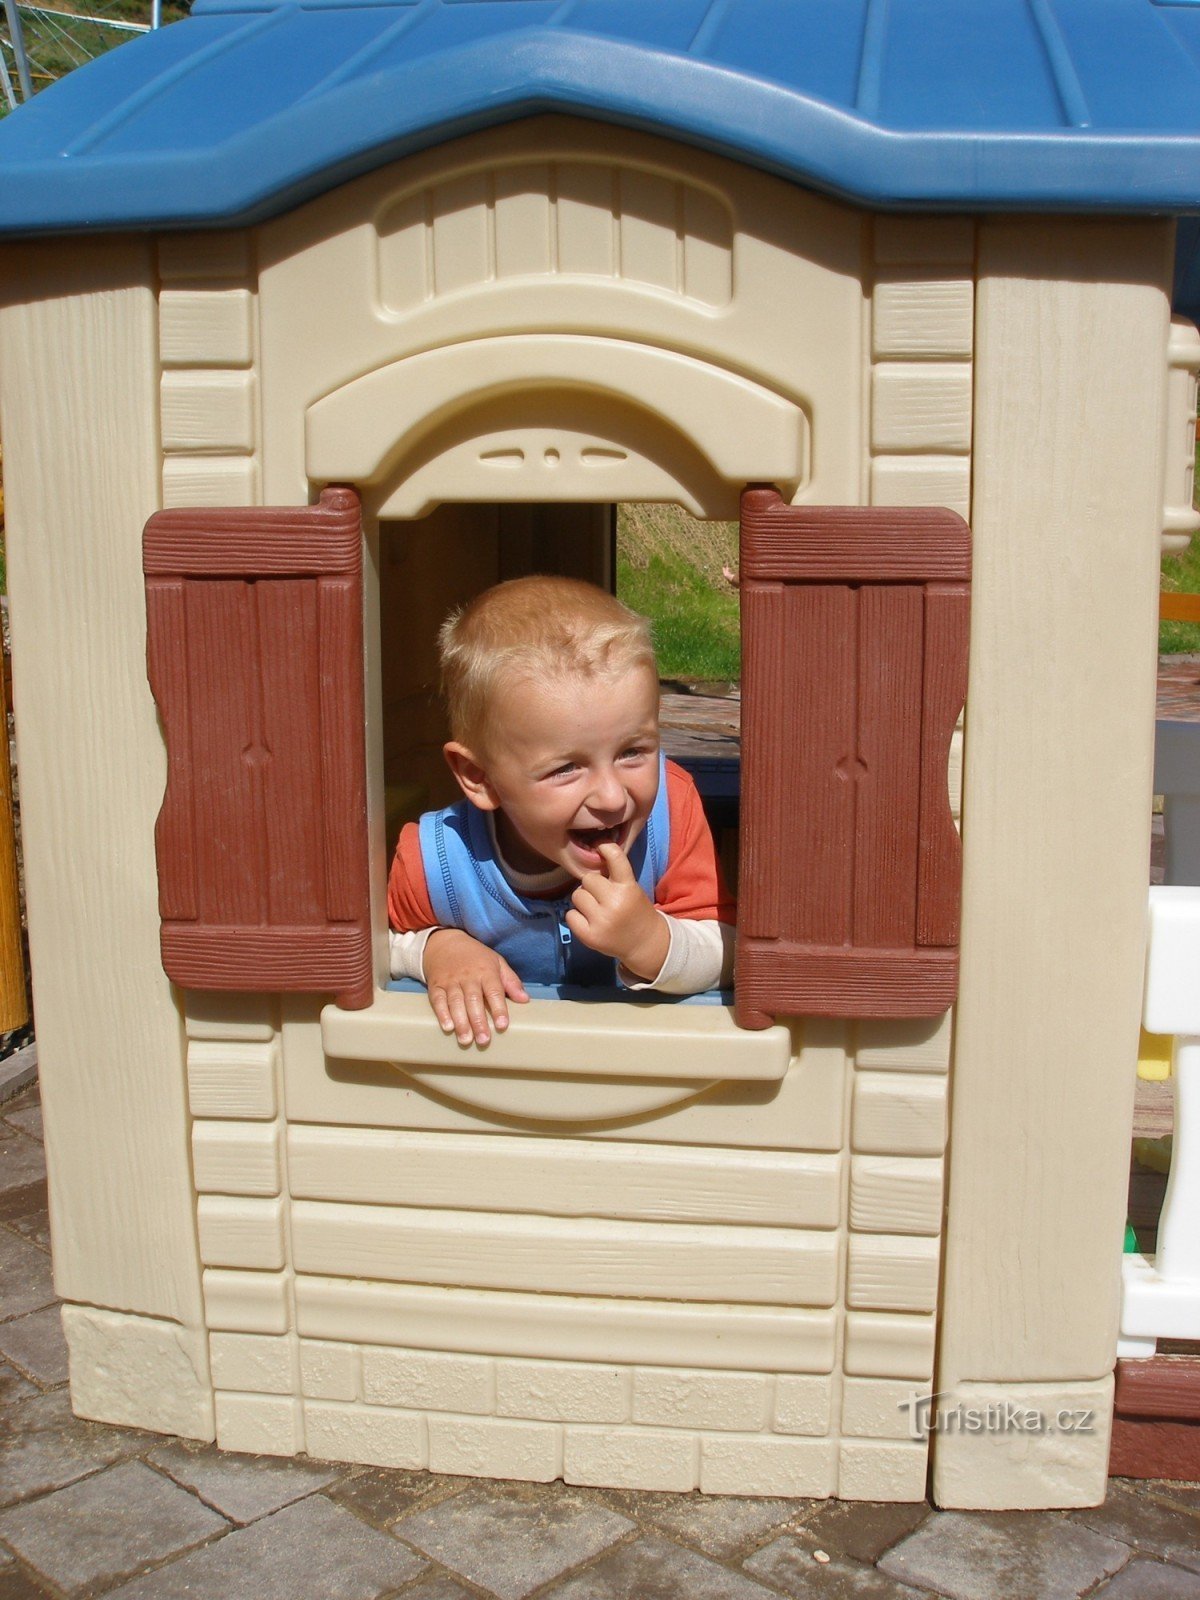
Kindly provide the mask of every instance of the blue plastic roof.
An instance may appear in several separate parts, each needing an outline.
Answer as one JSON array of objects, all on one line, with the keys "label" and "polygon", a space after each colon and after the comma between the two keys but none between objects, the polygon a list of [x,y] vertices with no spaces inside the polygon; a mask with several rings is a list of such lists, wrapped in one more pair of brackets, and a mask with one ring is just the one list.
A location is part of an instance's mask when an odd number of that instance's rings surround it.
[{"label": "blue plastic roof", "polygon": [[190,18],[113,51],[38,96],[0,123],[0,232],[230,225],[261,219],[393,158],[465,132],[541,111],[568,112],[673,135],[826,191],[878,206],[935,209],[1022,208],[1180,212],[1200,210],[1200,0],[402,0],[269,4],[262,0],[197,0]]}]

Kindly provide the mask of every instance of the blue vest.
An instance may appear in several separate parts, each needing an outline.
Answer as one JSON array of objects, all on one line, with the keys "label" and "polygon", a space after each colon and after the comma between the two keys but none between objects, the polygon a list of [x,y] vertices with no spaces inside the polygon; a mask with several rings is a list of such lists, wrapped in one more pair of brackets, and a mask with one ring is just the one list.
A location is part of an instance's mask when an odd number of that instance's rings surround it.
[{"label": "blue vest", "polygon": [[[418,834],[428,890],[435,917],[440,925],[459,928],[500,953],[526,983],[617,986],[616,962],[573,937],[564,919],[571,905],[571,885],[560,898],[544,899],[523,896],[510,885],[501,868],[486,814],[465,799],[442,810],[421,815]],[[664,758],[660,755],[658,793],[646,824],[628,853],[637,880],[652,902],[669,856],[669,816]]]}]

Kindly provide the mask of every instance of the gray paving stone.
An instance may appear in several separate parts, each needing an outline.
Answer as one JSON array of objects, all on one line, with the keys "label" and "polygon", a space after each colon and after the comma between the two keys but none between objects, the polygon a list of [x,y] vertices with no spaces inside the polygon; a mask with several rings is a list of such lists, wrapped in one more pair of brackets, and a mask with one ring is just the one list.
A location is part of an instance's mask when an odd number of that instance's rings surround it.
[{"label": "gray paving stone", "polygon": [[491,1483],[472,1486],[450,1499],[407,1515],[394,1525],[392,1532],[455,1573],[499,1596],[499,1600],[521,1600],[535,1589],[600,1552],[632,1530],[634,1525],[626,1518],[561,1484],[522,1486]]},{"label": "gray paving stone", "polygon": [[43,1122],[41,1105],[37,1099],[22,1096],[20,1102],[3,1108],[2,1114],[4,1122],[13,1126],[33,1138],[40,1141],[43,1137]]},{"label": "gray paving stone", "polygon": [[46,1180],[46,1167],[43,1148],[40,1142],[19,1132],[13,1138],[0,1141],[0,1192],[26,1188]]},{"label": "gray paving stone", "polygon": [[404,1590],[403,1600],[478,1600],[478,1590],[468,1590],[454,1580],[444,1576],[436,1576]]},{"label": "gray paving stone", "polygon": [[1112,1579],[1093,1592],[1089,1600],[1200,1600],[1200,1576],[1173,1565],[1164,1564],[1141,1557],[1136,1557]]},{"label": "gray paving stone", "polygon": [[35,1582],[31,1576],[14,1560],[9,1566],[0,1566],[0,1600],[47,1600],[48,1590]]},{"label": "gray paving stone", "polygon": [[6,1363],[0,1362],[0,1409],[16,1401],[33,1395],[37,1392],[34,1385]]},{"label": "gray paving stone", "polygon": [[1155,1480],[1109,1479],[1110,1490],[1117,1485],[1142,1497],[1190,1511],[1200,1512],[1200,1485],[1175,1482],[1171,1480]]},{"label": "gray paving stone", "polygon": [[372,1600],[390,1593],[419,1575],[427,1564],[390,1537],[370,1528],[317,1493],[114,1590],[111,1600],[212,1600]]},{"label": "gray paving stone", "polygon": [[446,1477],[425,1472],[396,1469],[367,1468],[332,1485],[326,1492],[330,1499],[352,1511],[358,1518],[381,1530],[389,1529],[397,1519],[420,1504],[432,1503],[462,1492],[466,1485],[463,1479]]},{"label": "gray paving stone", "polygon": [[276,1458],[231,1454],[208,1446],[195,1449],[177,1441],[150,1452],[147,1461],[183,1487],[193,1490],[199,1498],[234,1523],[246,1524],[294,1502],[341,1477],[341,1469]]},{"label": "gray paving stone", "polygon": [[1071,1513],[1071,1518],[1102,1534],[1200,1573],[1200,1516],[1188,1510],[1163,1504],[1118,1483],[1111,1483],[1104,1505]]},{"label": "gray paving stone", "polygon": [[812,1504],[813,1508],[800,1519],[799,1532],[830,1553],[837,1552],[859,1562],[874,1563],[888,1549],[919,1526],[930,1514],[930,1507],[924,1504],[895,1504],[829,1500]]},{"label": "gray paving stone", "polygon": [[[37,1050],[36,1041],[32,1041],[0,1062],[0,1104],[19,1099],[23,1101],[32,1084],[36,1086],[37,1072]],[[37,1092],[34,1086],[33,1093]]]},{"label": "gray paving stone", "polygon": [[648,1534],[614,1549],[583,1570],[546,1590],[539,1600],[725,1600],[777,1600],[777,1591],[654,1534]]},{"label": "gray paving stone", "polygon": [[47,1394],[37,1393],[9,1408],[0,1419],[0,1435],[4,1436],[41,1430],[73,1419],[68,1391],[55,1391]]},{"label": "gray paving stone", "polygon": [[17,1186],[0,1192],[0,1225],[45,1249],[49,1249],[48,1185],[44,1179],[25,1186]]},{"label": "gray paving stone", "polygon": [[1130,1557],[1129,1547],[1053,1513],[944,1512],[931,1515],[918,1530],[880,1558],[879,1568],[901,1581],[931,1589],[954,1600],[993,1600],[1000,1594],[1007,1600],[1072,1600],[1122,1567]]},{"label": "gray paving stone", "polygon": [[0,1325],[0,1353],[38,1384],[47,1387],[66,1382],[68,1377],[67,1343],[63,1334],[59,1306],[55,1304]]},{"label": "gray paving stone", "polygon": [[872,1566],[858,1564],[835,1554],[825,1563],[816,1560],[813,1550],[821,1548],[791,1535],[783,1535],[743,1563],[744,1570],[775,1586],[788,1596],[803,1600],[818,1596],[825,1600],[897,1600],[928,1600],[927,1591],[915,1589],[880,1572]]},{"label": "gray paving stone", "polygon": [[786,1524],[806,1502],[777,1498],[706,1497],[696,1494],[671,1494],[640,1491],[605,1491],[605,1498],[618,1510],[644,1526],[654,1526],[683,1543],[717,1559],[726,1560],[759,1543],[773,1530]]},{"label": "gray paving stone", "polygon": [[139,1462],[130,1461],[32,1502],[0,1513],[0,1536],[42,1577],[69,1593],[111,1585],[151,1562],[159,1561],[228,1528],[228,1523],[198,1501]]},{"label": "gray paving stone", "polygon": [[6,1197],[0,1195],[0,1212],[4,1212],[0,1224],[30,1243],[46,1254],[51,1252],[51,1238],[45,1184],[32,1190],[16,1191]]},{"label": "gray paving stone", "polygon": [[49,1257],[44,1251],[0,1227],[0,1320],[16,1317],[50,1304],[56,1300]]},{"label": "gray paving stone", "polygon": [[147,1449],[152,1436],[83,1422],[71,1415],[68,1393],[61,1390],[27,1399],[6,1408],[0,1418],[0,1505],[12,1504],[66,1486]]}]

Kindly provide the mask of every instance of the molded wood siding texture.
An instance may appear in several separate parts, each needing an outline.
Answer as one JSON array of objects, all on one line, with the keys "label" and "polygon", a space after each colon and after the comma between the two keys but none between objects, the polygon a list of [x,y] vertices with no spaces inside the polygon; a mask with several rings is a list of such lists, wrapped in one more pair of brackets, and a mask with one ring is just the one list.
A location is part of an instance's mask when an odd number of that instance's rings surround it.
[{"label": "molded wood siding texture", "polygon": [[167,790],[156,828],[163,963],[169,977],[185,988],[279,991],[335,991],[342,1006],[364,1007],[372,995],[365,786],[361,526],[358,496],[349,489],[333,489],[314,507],[166,510],[149,519],[144,540],[148,617],[148,670],[169,745]]},{"label": "molded wood siding texture", "polygon": [[778,1015],[865,1017],[933,1016],[951,1006],[956,993],[961,850],[946,788],[950,743],[965,694],[971,536],[959,516],[941,508],[819,508],[787,506],[773,489],[752,489],[742,501],[742,596],[745,719],[740,929],[736,978],[738,1021],[759,1028]]}]

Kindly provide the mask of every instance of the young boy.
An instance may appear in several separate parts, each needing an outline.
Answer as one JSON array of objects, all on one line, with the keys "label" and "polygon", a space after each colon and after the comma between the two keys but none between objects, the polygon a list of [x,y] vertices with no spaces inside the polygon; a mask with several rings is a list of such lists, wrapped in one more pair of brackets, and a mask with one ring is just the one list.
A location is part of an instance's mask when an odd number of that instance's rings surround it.
[{"label": "young boy", "polygon": [[659,754],[657,671],[647,623],[609,594],[588,584],[564,578],[530,577],[500,584],[449,617],[438,636],[452,738],[443,749],[465,799],[403,828],[388,881],[393,975],[421,978],[443,1031],[481,1046],[509,1025],[507,1001],[526,1002],[525,982],[616,985],[691,994],[729,980],[735,907],[722,880],[710,832],[690,776]]}]

